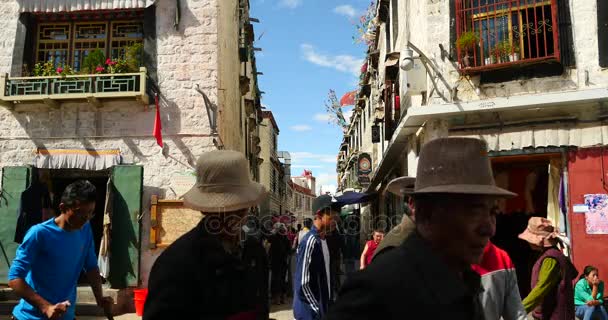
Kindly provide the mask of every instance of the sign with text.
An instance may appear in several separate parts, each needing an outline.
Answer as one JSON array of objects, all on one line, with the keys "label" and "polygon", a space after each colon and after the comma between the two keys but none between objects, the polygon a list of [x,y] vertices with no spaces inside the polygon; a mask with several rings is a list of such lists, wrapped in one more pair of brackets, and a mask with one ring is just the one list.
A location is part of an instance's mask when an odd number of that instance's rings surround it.
[{"label": "sign with text", "polygon": [[359,155],[358,160],[357,171],[358,179],[359,183],[363,186],[367,186],[370,182],[370,175],[372,171],[372,163],[371,156],[367,153],[363,153]]}]

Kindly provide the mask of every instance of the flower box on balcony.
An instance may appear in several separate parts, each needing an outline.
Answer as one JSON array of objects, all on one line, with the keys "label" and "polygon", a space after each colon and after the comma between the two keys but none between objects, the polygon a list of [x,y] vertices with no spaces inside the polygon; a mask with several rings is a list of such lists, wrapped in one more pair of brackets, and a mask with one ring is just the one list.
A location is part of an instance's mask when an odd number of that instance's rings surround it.
[{"label": "flower box on balcony", "polygon": [[496,0],[478,1],[456,0],[456,28],[458,38],[474,33],[476,41],[466,48],[459,47],[457,52],[460,71],[465,74],[477,73],[519,65],[531,64],[546,61],[560,61],[559,31],[558,10],[557,0]]},{"label": "flower box on balcony", "polygon": [[106,74],[71,75],[38,77],[9,77],[5,75],[0,76],[0,102],[4,105],[10,107],[16,103],[33,102],[41,101],[55,105],[62,101],[77,100],[99,101],[103,99],[132,98],[137,100],[144,104],[148,104],[148,97],[146,93],[146,69],[142,67],[138,73]]}]

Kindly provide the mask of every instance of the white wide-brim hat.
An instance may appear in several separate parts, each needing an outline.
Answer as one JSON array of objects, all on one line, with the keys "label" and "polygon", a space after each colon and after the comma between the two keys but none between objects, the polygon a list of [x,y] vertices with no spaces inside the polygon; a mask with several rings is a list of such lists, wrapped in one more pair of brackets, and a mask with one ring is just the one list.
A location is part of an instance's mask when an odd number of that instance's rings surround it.
[{"label": "white wide-brim hat", "polygon": [[236,211],[249,208],[257,205],[264,199],[267,193],[264,186],[250,179],[247,162],[244,156],[239,152],[227,150],[217,150],[208,152],[201,155],[197,162],[196,168],[197,180],[195,186],[184,195],[184,205],[189,208],[206,213],[215,213]]}]

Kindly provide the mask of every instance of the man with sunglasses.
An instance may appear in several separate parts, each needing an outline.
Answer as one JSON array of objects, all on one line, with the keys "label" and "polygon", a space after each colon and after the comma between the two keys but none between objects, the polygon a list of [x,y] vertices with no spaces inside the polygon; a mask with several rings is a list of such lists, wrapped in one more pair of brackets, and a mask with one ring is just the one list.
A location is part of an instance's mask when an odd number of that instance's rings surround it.
[{"label": "man with sunglasses", "polygon": [[75,319],[76,287],[80,274],[84,270],[99,306],[103,308],[106,314],[111,318],[112,298],[102,296],[101,279],[97,264],[91,227],[88,222],[95,214],[96,188],[89,181],[77,181],[67,186],[62,196],[59,207],[60,215],[32,227],[27,233],[17,251],[9,272],[9,285],[14,291],[22,299],[12,312],[14,319],[23,320],[52,319],[61,319],[70,320]]}]

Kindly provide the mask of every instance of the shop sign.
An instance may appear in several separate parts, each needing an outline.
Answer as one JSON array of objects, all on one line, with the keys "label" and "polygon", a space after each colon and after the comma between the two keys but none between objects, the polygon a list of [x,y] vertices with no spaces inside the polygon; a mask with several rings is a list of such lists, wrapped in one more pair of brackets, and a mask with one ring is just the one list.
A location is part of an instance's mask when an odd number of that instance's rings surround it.
[{"label": "shop sign", "polygon": [[370,175],[372,171],[372,163],[371,156],[367,153],[363,153],[359,155],[357,168],[358,182],[363,186],[367,186],[370,182]]}]

